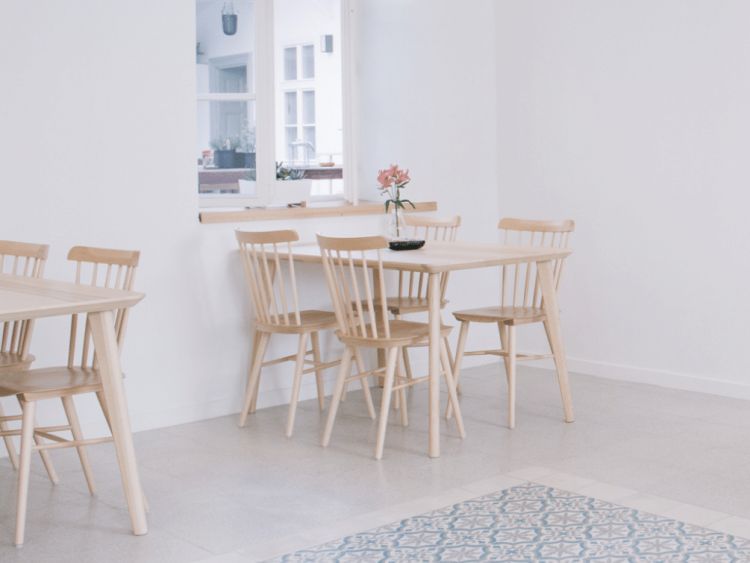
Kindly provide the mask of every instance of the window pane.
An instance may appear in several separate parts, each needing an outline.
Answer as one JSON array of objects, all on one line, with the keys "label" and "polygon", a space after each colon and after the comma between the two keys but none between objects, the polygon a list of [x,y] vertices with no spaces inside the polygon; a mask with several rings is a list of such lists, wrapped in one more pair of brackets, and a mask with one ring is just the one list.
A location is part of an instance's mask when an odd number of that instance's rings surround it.
[{"label": "window pane", "polygon": [[[238,194],[251,195],[255,193],[256,164],[255,133],[255,102],[251,99],[255,94],[254,61],[252,54],[257,51],[254,41],[254,0],[234,0],[237,23],[235,35],[225,35],[221,17],[224,0],[196,0],[196,49],[197,117],[196,160],[199,192],[205,194]],[[212,94],[240,94],[232,101],[207,100]]]},{"label": "window pane", "polygon": [[[275,92],[276,113],[275,120],[275,159],[295,168],[310,168],[309,177],[315,177],[314,192],[319,195],[338,194],[342,192],[343,166],[342,162],[343,142],[342,72],[341,49],[341,0],[274,0],[274,51],[276,75]],[[285,80],[287,50],[295,47],[296,83]],[[324,53],[319,49],[320,39],[325,35],[333,36],[333,51]],[[291,111],[291,89],[296,91],[294,116],[289,115]],[[293,130],[287,129],[292,123],[299,125]]]},{"label": "window pane", "polygon": [[284,80],[297,80],[297,48],[295,47],[284,48]]},{"label": "window pane", "polygon": [[236,193],[249,190],[243,181],[244,190],[239,180],[254,180],[256,164],[255,133],[255,102],[198,101],[197,110],[198,135],[197,140],[198,182],[200,193]]},{"label": "window pane", "polygon": [[285,130],[285,144],[286,142],[285,160],[290,161],[296,160],[294,154],[297,138],[297,126],[293,127],[286,127]]},{"label": "window pane", "polygon": [[255,52],[254,41],[254,3],[250,0],[235,0],[234,4],[237,15],[237,33],[231,36],[223,34],[221,13],[223,5],[223,0],[197,0],[196,5],[196,58],[197,90],[198,94],[213,93],[254,93],[254,66],[251,53]]},{"label": "window pane", "polygon": [[302,120],[304,124],[315,124],[315,91],[304,91],[302,94],[302,99],[303,103],[302,110]]},{"label": "window pane", "polygon": [[298,122],[297,115],[297,92],[286,92],[284,98],[284,112],[285,118],[284,123],[288,125],[295,124]]},{"label": "window pane", "polygon": [[314,50],[313,45],[306,45],[302,47],[302,79],[310,79],[314,78],[315,74],[314,55]]},{"label": "window pane", "polygon": [[315,155],[316,137],[315,133],[316,133],[314,126],[305,126],[303,129],[304,140],[306,149],[308,149],[313,156]]}]

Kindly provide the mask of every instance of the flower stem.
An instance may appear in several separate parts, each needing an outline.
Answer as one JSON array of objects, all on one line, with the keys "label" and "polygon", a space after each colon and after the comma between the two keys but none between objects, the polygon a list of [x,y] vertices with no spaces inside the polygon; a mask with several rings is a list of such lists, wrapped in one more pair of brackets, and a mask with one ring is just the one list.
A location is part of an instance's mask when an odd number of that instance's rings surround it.
[{"label": "flower stem", "polygon": [[398,186],[396,186],[396,200],[394,204],[395,211],[396,233],[396,237],[400,239],[400,225],[398,215],[398,210],[400,202],[400,190]]}]

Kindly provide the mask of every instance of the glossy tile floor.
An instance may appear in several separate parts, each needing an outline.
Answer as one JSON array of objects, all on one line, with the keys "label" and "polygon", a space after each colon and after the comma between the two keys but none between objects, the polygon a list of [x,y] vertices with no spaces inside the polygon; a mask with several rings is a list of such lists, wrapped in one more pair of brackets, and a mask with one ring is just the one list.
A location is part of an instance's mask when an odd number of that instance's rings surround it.
[{"label": "glossy tile floor", "polygon": [[426,458],[426,387],[417,387],[410,397],[410,426],[404,430],[392,414],[383,461],[371,459],[376,427],[366,416],[360,393],[354,390],[340,412],[330,448],[324,450],[317,445],[322,418],[315,401],[301,403],[293,439],[283,437],[285,406],[261,410],[240,430],[233,416],[136,434],[136,445],[142,476],[151,508],[149,536],[131,537],[113,451],[108,445],[89,448],[99,490],[97,498],[89,497],[73,451],[52,452],[62,483],[51,487],[35,457],[25,547],[13,548],[15,475],[6,459],[0,462],[0,560],[4,562],[197,561],[232,562],[257,560],[358,531],[528,480],[620,502],[749,537],[750,529],[750,486],[746,483],[750,465],[750,402],[572,375],[577,422],[563,424],[557,387],[551,372],[526,367],[519,373],[517,427],[513,432],[505,428],[505,385],[499,366],[492,365],[463,372],[463,408],[468,438],[459,440],[454,425],[444,426],[441,459]]}]

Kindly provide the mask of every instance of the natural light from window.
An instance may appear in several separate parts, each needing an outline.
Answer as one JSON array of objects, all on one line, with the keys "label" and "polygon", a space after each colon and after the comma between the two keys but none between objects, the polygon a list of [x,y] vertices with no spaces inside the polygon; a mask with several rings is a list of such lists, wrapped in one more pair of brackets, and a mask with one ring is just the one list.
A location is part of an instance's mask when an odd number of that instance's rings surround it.
[{"label": "natural light from window", "polygon": [[[289,194],[307,194],[311,197],[343,197],[343,130],[341,0],[196,0],[197,161],[199,194],[214,198],[256,198],[258,207],[288,203]],[[273,83],[273,94],[264,99],[258,92],[264,78]],[[258,27],[273,21],[272,40],[258,33]],[[268,125],[265,135],[258,125],[263,118]],[[264,166],[270,181],[262,182]],[[273,8],[265,11],[259,9],[272,3]]]}]

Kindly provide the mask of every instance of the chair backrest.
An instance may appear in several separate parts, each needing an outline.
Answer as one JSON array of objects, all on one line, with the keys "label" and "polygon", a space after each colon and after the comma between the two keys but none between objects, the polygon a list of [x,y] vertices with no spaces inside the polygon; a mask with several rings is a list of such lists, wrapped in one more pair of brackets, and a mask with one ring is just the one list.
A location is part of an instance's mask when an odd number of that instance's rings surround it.
[{"label": "chair backrest", "polygon": [[412,228],[412,237],[419,239],[430,240],[455,241],[458,230],[461,224],[461,217],[457,215],[449,218],[444,218],[426,217],[413,214],[404,214],[403,219],[405,225]]},{"label": "chair backrest", "polygon": [[[570,234],[575,230],[575,224],[573,220],[552,221],[504,218],[499,221],[498,227],[503,233],[503,243],[508,245],[559,248],[568,248]],[[541,294],[541,287],[538,282],[536,263],[529,263],[501,266],[500,306],[530,307],[541,307],[542,303]],[[553,271],[555,288],[559,287],[563,267],[564,259],[554,260]]]},{"label": "chair backrest", "polygon": [[[38,278],[42,277],[49,249],[48,245],[11,241],[0,241],[0,273],[25,277]],[[2,322],[2,335],[0,341],[0,353],[8,353],[17,354],[22,358],[27,357],[33,326],[33,322],[29,320]]]},{"label": "chair backrest", "polygon": [[286,230],[259,232],[247,232],[237,230],[236,234],[249,291],[257,322],[268,325],[287,326],[301,324],[299,301],[291,242],[299,241],[299,235],[293,230]]},{"label": "chair backrest", "polygon": [[[438,241],[455,242],[461,222],[461,217],[457,215],[449,218],[426,217],[409,214],[404,214],[404,222],[407,226],[412,228],[412,237],[429,241]],[[399,296],[405,298],[426,299],[427,289],[427,274],[420,272],[401,272],[399,274]],[[440,300],[444,300],[448,282],[448,273],[441,275],[440,286]]]},{"label": "chair backrest", "polygon": [[329,237],[318,235],[317,239],[321,250],[324,268],[340,331],[343,336],[370,339],[389,338],[391,334],[386,299],[384,274],[381,251],[389,246],[385,238],[377,236],[347,238]]},{"label": "chair backrest", "polygon": [[[132,290],[140,255],[139,251],[107,249],[79,246],[74,246],[69,252],[67,258],[76,264],[75,283],[97,287],[126,290]],[[87,319],[81,332],[78,326],[78,314],[71,316],[71,326],[68,357],[68,367],[74,367],[78,339],[82,340],[79,366],[84,367],[97,367],[96,355],[92,345],[91,330]],[[129,308],[124,308],[116,311],[114,320],[117,342],[121,351],[126,330]]]}]

